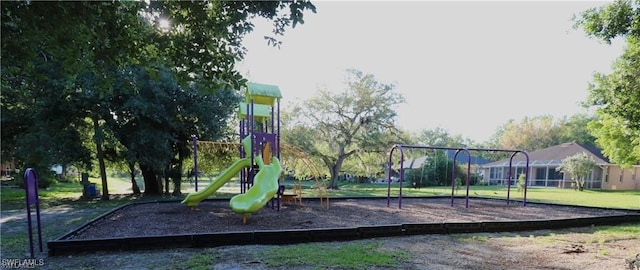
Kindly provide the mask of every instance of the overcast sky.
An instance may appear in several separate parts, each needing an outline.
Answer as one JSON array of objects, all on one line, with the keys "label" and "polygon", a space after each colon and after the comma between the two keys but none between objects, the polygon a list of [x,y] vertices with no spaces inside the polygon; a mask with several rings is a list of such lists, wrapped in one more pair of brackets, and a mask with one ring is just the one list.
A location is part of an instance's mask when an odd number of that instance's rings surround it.
[{"label": "overcast sky", "polygon": [[605,2],[429,2],[376,2],[357,1],[353,2],[315,2],[317,13],[305,13],[305,23],[287,31],[280,49],[268,46],[262,36],[270,35],[271,25],[258,21],[255,31],[244,40],[248,51],[245,60],[238,64],[238,70],[254,82],[278,85],[282,91],[284,104],[313,97],[320,86],[335,91],[343,91],[344,70],[352,68],[373,74],[379,82],[393,83],[407,101],[398,108],[398,123],[400,127],[412,131],[441,127],[453,134],[459,134],[482,143],[495,133],[496,128],[511,119],[520,120],[526,116],[552,115],[557,118],[587,111],[578,104],[587,96],[587,86],[594,72],[609,72],[612,63],[622,52],[623,42],[615,40],[612,46],[586,37],[582,31],[573,29],[572,16],[588,8],[600,6]]}]

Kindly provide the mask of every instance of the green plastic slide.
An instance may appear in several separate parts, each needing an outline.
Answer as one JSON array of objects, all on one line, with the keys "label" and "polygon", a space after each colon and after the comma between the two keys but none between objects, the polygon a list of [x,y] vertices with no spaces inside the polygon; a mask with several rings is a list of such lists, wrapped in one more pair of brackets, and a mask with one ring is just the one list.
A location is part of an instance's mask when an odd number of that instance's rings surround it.
[{"label": "green plastic slide", "polygon": [[194,193],[189,194],[181,203],[185,204],[190,207],[194,207],[198,205],[201,201],[213,194],[221,187],[240,172],[243,168],[250,167],[251,163],[250,158],[243,158],[236,161],[226,169],[208,186],[204,189]]},{"label": "green plastic slide", "polygon": [[265,165],[262,156],[257,156],[255,159],[260,170],[254,177],[254,185],[245,193],[234,196],[230,201],[230,206],[235,213],[246,215],[257,211],[266,205],[268,201],[272,199],[276,194],[279,188],[278,179],[282,171],[282,168],[280,162],[277,157],[272,157],[272,161],[270,165]]}]

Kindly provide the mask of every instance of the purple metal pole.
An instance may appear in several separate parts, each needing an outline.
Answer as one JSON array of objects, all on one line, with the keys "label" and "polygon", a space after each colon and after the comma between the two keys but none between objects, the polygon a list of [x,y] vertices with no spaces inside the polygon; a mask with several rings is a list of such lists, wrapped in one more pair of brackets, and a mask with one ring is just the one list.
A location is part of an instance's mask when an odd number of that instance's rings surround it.
[{"label": "purple metal pole", "polygon": [[277,102],[277,132],[276,136],[277,144],[277,157],[280,158],[280,148],[281,144],[280,137],[280,100],[278,97]]},{"label": "purple metal pole", "polygon": [[469,198],[470,176],[470,171],[471,157],[470,153],[466,148],[465,150],[468,155],[468,162],[466,180],[466,208],[470,207],[469,206]]},{"label": "purple metal pole", "polygon": [[401,157],[400,169],[399,178],[399,191],[398,204],[398,208],[401,209],[402,203],[402,187],[404,175],[404,169],[403,165],[404,161],[404,154],[403,147],[401,146],[398,148],[400,149]]},{"label": "purple metal pole", "polygon": [[394,145],[391,149],[389,154],[388,173],[388,186],[387,203],[387,207],[391,206],[390,205],[390,186],[392,171],[392,166],[393,162],[392,161],[393,153],[396,148],[396,145]]},{"label": "purple metal pole", "polygon": [[526,159],[526,164],[525,179],[525,183],[523,201],[523,206],[526,206],[527,190],[529,175],[529,157],[527,153],[523,151],[520,151],[520,153],[524,154]]},{"label": "purple metal pole", "polygon": [[250,118],[251,124],[249,128],[250,128],[251,143],[251,157],[250,155],[251,161],[251,166],[249,176],[247,180],[247,185],[246,189],[250,188],[253,184],[254,170],[253,166],[255,161],[254,153],[255,151],[254,150],[256,143],[254,140],[255,129],[254,106],[254,99],[251,99],[250,106]]},{"label": "purple metal pole", "polygon": [[28,225],[28,231],[30,247],[30,252],[31,258],[35,257],[33,249],[33,235],[32,230],[31,205],[35,203],[36,211],[36,217],[37,221],[38,235],[39,251],[42,252],[43,250],[41,230],[41,224],[39,203],[38,186],[38,177],[36,171],[32,168],[26,168],[23,178],[25,186],[26,196],[27,215]]},{"label": "purple metal pole", "polygon": [[508,176],[508,183],[507,200],[507,205],[511,204],[510,203],[510,189],[511,185],[512,169],[512,164],[513,158],[517,153],[518,152],[514,152],[511,156],[510,158]]},{"label": "purple metal pole", "polygon": [[[31,204],[29,200],[29,195],[27,195],[26,203],[27,213],[28,231],[29,243],[30,257],[33,258],[35,257],[34,253],[33,242],[32,221],[31,212]],[[27,194],[31,193],[30,192],[30,188],[28,183],[26,172],[25,173],[25,177],[24,182],[25,180],[25,186]]]},{"label": "purple metal pole", "polygon": [[466,195],[465,208],[468,208],[469,204],[469,187],[470,183],[469,179],[470,173],[470,165],[471,157],[470,152],[466,149],[459,149],[455,152],[454,157],[452,171],[452,187],[451,206],[455,205],[454,204],[454,188],[456,184],[456,179],[457,157],[460,151],[463,150],[467,153],[468,157],[468,163],[466,179]]},{"label": "purple metal pole", "polygon": [[[240,142],[239,150],[239,154],[240,158],[245,158],[245,154],[243,150],[243,146],[242,142],[245,136],[245,125],[246,117],[245,115],[245,119],[240,119],[240,132],[239,144]],[[246,168],[242,168],[240,172],[240,181],[241,191],[239,192],[243,193],[243,187],[246,175],[247,175]]]},{"label": "purple metal pole", "polygon": [[271,106],[271,129],[270,133],[274,133],[275,135],[275,106]]},{"label": "purple metal pole", "polygon": [[198,189],[198,175],[197,156],[197,138],[196,134],[191,136],[193,145],[194,164],[194,174],[195,190],[197,193]]},{"label": "purple metal pole", "polygon": [[[452,180],[451,189],[452,187],[451,196],[451,205],[453,208],[454,204],[454,200],[455,198],[454,194],[456,182],[456,171],[455,169],[457,165],[456,161],[457,155],[460,150],[459,149],[455,151],[452,167]],[[448,158],[448,153],[447,156],[446,158]]]}]

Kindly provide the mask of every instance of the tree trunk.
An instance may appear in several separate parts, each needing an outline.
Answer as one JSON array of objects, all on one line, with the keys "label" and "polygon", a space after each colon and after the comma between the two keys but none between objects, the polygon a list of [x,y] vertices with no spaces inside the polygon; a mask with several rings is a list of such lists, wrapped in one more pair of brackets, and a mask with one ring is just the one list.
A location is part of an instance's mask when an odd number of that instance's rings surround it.
[{"label": "tree trunk", "polygon": [[135,178],[136,173],[135,172],[135,163],[129,163],[130,174],[132,187],[133,194],[136,195],[141,194],[141,192],[139,186],[138,186],[136,181]]},{"label": "tree trunk", "polygon": [[336,160],[335,164],[327,164],[328,167],[330,172],[330,176],[331,180],[328,188],[330,189],[337,190],[339,189],[338,184],[339,173],[344,160],[347,157],[340,157]]},{"label": "tree trunk", "polygon": [[161,195],[162,190],[162,186],[160,181],[158,181],[157,174],[154,169],[147,165],[142,165],[141,163],[140,167],[144,181],[145,185],[144,192],[145,195]]},{"label": "tree trunk", "polygon": [[167,168],[166,170],[165,168],[164,179],[164,185],[165,185],[164,189],[164,194],[169,194],[169,180],[171,172],[169,168]]},{"label": "tree trunk", "polygon": [[172,195],[176,196],[181,195],[181,175],[182,167],[183,166],[179,165],[177,167],[173,169],[171,177],[174,184],[174,189]]},{"label": "tree trunk", "polygon": [[97,116],[92,117],[94,128],[94,140],[96,144],[96,156],[98,160],[99,166],[100,175],[102,184],[102,200],[109,200],[108,184],[107,182],[106,167],[104,159],[104,152],[102,147],[103,135],[99,125],[99,120]]},{"label": "tree trunk", "polygon": [[[185,156],[185,151],[179,151],[178,155],[178,159],[176,161],[175,166],[172,167],[173,171],[172,178],[174,185],[174,189],[172,195],[177,196],[181,195],[181,180],[183,167],[183,163]],[[194,172],[194,176],[195,178],[195,173],[199,173],[195,171]]]}]

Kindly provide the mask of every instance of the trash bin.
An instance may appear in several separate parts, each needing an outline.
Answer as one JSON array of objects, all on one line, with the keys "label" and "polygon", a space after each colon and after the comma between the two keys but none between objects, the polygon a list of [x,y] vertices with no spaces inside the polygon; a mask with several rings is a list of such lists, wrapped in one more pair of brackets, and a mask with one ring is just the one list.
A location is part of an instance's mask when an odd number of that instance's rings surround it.
[{"label": "trash bin", "polygon": [[88,197],[96,197],[98,195],[96,185],[95,183],[89,183],[87,187],[87,193]]}]

